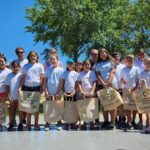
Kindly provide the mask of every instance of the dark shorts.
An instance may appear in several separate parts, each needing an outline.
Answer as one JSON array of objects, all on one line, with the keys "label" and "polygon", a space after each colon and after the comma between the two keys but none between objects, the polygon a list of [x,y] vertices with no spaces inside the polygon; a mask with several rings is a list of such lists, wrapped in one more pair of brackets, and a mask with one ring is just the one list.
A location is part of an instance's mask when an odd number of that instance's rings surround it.
[{"label": "dark shorts", "polygon": [[40,92],[40,88],[42,87],[39,86],[35,87],[31,87],[23,86],[22,89],[22,91],[31,91]]}]

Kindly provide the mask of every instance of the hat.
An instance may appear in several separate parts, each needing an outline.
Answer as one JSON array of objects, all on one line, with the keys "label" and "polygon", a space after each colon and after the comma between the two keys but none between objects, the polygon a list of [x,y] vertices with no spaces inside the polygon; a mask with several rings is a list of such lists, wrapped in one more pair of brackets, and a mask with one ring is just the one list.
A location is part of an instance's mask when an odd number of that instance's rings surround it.
[{"label": "hat", "polygon": [[74,60],[70,58],[70,59],[67,60],[67,64],[70,63],[74,64]]},{"label": "hat", "polygon": [[134,55],[132,54],[130,54],[125,57],[127,58],[134,58]]},{"label": "hat", "polygon": [[115,55],[119,55],[117,56],[121,57],[121,54],[118,52],[114,52],[112,53],[112,57]]}]

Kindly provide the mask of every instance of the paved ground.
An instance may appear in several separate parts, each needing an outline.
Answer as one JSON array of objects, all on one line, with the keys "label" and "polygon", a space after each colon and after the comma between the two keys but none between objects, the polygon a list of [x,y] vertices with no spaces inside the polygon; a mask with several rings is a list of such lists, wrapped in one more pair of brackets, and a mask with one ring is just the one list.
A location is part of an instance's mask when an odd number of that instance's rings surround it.
[{"label": "paved ground", "polygon": [[[98,149],[105,150],[150,150],[150,134],[147,135],[142,133],[139,131],[132,130],[127,132],[122,131],[117,129],[110,131],[104,131],[100,130],[94,131],[67,131],[63,130],[61,131],[57,131],[53,125],[52,129],[52,131],[45,132],[43,126],[41,126],[41,131],[34,131],[34,129],[31,130],[33,131],[25,131],[21,132],[15,131],[11,132],[3,131],[5,132],[0,132],[0,150],[7,150],[11,149],[16,150],[44,150],[48,149],[53,150],[100,150]],[[43,117],[41,114],[40,119],[40,123],[43,123]]]}]

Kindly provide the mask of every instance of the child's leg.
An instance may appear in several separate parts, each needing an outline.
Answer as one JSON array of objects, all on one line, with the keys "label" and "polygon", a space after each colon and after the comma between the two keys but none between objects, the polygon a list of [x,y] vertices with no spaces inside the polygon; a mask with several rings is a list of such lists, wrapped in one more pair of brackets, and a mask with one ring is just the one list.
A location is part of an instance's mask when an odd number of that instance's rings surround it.
[{"label": "child's leg", "polygon": [[147,114],[146,115],[146,123],[147,127],[149,127],[150,129],[150,113],[149,113]]},{"label": "child's leg", "polygon": [[131,110],[126,110],[127,120],[128,124],[131,124],[132,118],[131,114]]},{"label": "child's leg", "polygon": [[14,104],[13,101],[10,105],[9,112],[9,120],[10,124],[13,124],[14,120],[14,116],[13,118],[14,114],[13,115],[14,111]]},{"label": "child's leg", "polygon": [[38,127],[39,116],[39,112],[35,112],[37,113],[34,113],[35,121],[35,127]]},{"label": "child's leg", "polygon": [[114,110],[112,110],[110,111],[111,117],[111,123],[115,124],[116,117],[117,111],[115,108]]},{"label": "child's leg", "polygon": [[105,111],[103,107],[102,108],[104,120],[106,122],[108,122],[108,111]]},{"label": "child's leg", "polygon": [[31,113],[27,113],[27,128],[30,129],[31,129]]},{"label": "child's leg", "polygon": [[14,101],[13,104],[14,105],[13,110],[13,124],[15,122],[16,114],[18,105],[18,101]]}]

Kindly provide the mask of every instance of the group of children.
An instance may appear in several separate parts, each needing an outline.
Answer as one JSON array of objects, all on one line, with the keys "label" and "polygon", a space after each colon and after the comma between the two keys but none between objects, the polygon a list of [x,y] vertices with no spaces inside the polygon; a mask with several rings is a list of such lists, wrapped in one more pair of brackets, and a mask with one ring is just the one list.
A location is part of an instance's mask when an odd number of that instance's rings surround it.
[{"label": "group of children", "polygon": [[[99,50],[93,49],[90,54],[98,60],[94,62],[88,59],[82,62],[75,63],[72,59],[67,59],[67,68],[64,70],[62,62],[58,60],[57,50],[53,48],[50,51],[49,60],[43,65],[38,62],[39,58],[36,51],[30,51],[26,59],[23,58],[24,54],[24,48],[17,48],[16,51],[18,58],[10,63],[8,69],[6,59],[2,54],[0,57],[0,103],[4,103],[6,99],[10,102],[9,116],[9,120],[8,131],[12,130],[14,126],[16,113],[18,105],[18,95],[19,91],[27,91],[44,93],[47,101],[52,99],[54,96],[56,100],[63,96],[66,100],[70,98],[74,101],[82,99],[86,97],[97,97],[96,92],[107,87],[111,87],[119,91],[121,95],[125,98],[124,93],[125,89],[130,93],[134,92],[139,85],[142,89],[145,85],[150,89],[150,58],[146,56],[143,50],[140,50],[137,58],[130,54],[123,58],[123,59],[120,63],[120,57],[121,57],[119,53],[114,53],[110,56],[106,49],[103,48]],[[142,114],[139,114],[139,124],[136,124],[135,119],[137,111],[132,111],[129,109],[122,106],[118,109],[124,110],[125,108],[125,112],[123,115],[117,114],[117,108],[110,111],[106,111],[102,105],[102,109],[104,120],[103,124],[101,126],[102,129],[114,129],[115,125],[119,122],[123,122],[125,127],[129,129],[133,126],[138,128],[140,126],[142,129],[143,121]],[[19,118],[18,131],[23,130],[23,122],[26,117],[26,126],[27,130],[31,130],[31,113],[26,113],[19,111]],[[34,123],[35,130],[40,130],[39,123],[38,124],[39,116],[39,112],[34,113],[35,119],[35,125]],[[150,113],[147,113],[146,128],[146,132],[150,132]],[[48,121],[45,125],[45,130],[48,131],[49,129],[49,125]],[[95,123],[99,123],[99,118],[95,119]],[[0,124],[0,130],[2,130],[2,124]],[[109,112],[111,120],[109,122]],[[125,123],[125,119],[123,119],[127,117],[127,121]],[[76,121],[74,125],[78,125]],[[61,120],[57,123],[60,124]]]}]

